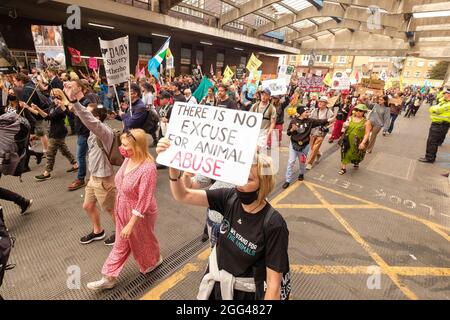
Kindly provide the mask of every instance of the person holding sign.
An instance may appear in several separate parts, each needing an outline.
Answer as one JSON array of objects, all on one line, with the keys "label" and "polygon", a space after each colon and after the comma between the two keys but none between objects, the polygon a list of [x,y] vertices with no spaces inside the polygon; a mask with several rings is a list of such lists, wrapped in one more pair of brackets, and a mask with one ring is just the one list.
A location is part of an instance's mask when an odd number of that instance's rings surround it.
[{"label": "person holding sign", "polygon": [[[125,94],[127,102],[131,100],[131,105],[132,105],[131,109],[126,112],[120,111],[119,115],[122,120],[124,124],[124,131],[127,131],[131,129],[138,128],[142,128],[146,119],[147,115],[147,109],[145,103],[140,99],[141,95],[140,87],[136,83],[132,83],[130,87],[131,91],[131,96],[130,98],[128,92]],[[124,108],[128,107],[128,102],[122,106]]]},{"label": "person holding sign", "polygon": [[[182,180],[182,172],[173,168],[169,169],[170,186],[174,199],[181,203],[200,206],[222,213],[223,219],[219,232],[219,238],[209,258],[209,265],[206,273],[201,282],[197,299],[202,300],[221,300],[234,299],[239,300],[288,299],[290,291],[290,280],[288,250],[289,233],[284,218],[267,203],[266,198],[274,188],[275,180],[272,164],[270,158],[261,154],[256,154],[256,161],[251,168],[247,183],[241,187],[226,189],[204,190],[194,190],[186,188]],[[164,138],[159,141],[156,151],[159,155],[164,152],[170,147],[170,141]]]}]

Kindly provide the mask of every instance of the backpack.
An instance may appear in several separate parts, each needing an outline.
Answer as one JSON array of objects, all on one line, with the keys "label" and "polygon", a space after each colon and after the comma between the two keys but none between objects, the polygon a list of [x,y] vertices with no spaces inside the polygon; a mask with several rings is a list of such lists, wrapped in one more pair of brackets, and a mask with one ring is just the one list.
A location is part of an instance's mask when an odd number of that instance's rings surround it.
[{"label": "backpack", "polygon": [[0,288],[3,282],[5,271],[13,269],[16,265],[7,264],[11,251],[11,249],[14,245],[15,239],[9,236],[7,229],[4,222],[3,212],[3,208],[0,206]]},{"label": "backpack", "polygon": [[[273,109],[274,108],[268,108],[273,106],[270,102],[269,104],[264,110],[262,113],[263,115],[263,120],[268,120],[270,121],[272,117]],[[251,107],[250,112],[258,112],[260,102],[256,103]],[[265,117],[264,115],[265,115],[268,109],[269,109],[269,117]]]},{"label": "backpack", "polygon": [[121,138],[122,132],[118,130],[113,130],[113,134],[114,134],[111,148],[109,154],[105,149],[102,142],[97,138],[97,143],[100,149],[104,152],[108,159],[111,165],[116,166],[120,166],[122,165],[124,161],[124,157],[120,154],[119,148],[121,145]]},{"label": "backpack", "polygon": [[27,119],[15,113],[6,113],[0,116],[0,174],[4,175],[21,176],[26,166],[26,158],[27,148],[29,143],[30,125]]},{"label": "backpack", "polygon": [[145,112],[147,112],[147,116],[145,120],[142,128],[146,133],[151,134],[152,134],[157,131],[159,122],[160,120],[158,113],[152,108],[150,108],[150,109]]}]

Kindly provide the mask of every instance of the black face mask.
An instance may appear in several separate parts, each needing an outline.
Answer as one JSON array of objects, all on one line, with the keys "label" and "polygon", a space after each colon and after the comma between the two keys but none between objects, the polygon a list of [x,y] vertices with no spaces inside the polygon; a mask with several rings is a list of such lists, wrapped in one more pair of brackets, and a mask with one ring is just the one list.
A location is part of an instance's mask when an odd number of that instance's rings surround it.
[{"label": "black face mask", "polygon": [[11,101],[16,101],[17,99],[17,97],[12,95],[8,95],[8,100]]},{"label": "black face mask", "polygon": [[244,205],[248,205],[252,203],[258,199],[259,189],[251,192],[242,192],[237,189],[236,188],[236,193],[239,199]]}]

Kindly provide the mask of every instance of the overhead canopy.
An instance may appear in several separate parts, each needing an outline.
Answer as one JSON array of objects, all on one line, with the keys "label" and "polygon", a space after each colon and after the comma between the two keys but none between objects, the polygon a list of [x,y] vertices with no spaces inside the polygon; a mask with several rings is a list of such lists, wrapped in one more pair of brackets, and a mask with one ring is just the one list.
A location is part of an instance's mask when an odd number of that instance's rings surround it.
[{"label": "overhead canopy", "polygon": [[388,52],[398,56],[408,54],[431,58],[450,58],[450,6],[448,1],[434,0],[277,0],[160,0],[160,7],[163,13],[176,12],[198,14],[215,18],[217,22],[217,27],[263,39],[272,38],[286,45],[298,48],[305,52],[311,51],[327,53],[360,51],[360,54],[375,55],[382,55]]}]

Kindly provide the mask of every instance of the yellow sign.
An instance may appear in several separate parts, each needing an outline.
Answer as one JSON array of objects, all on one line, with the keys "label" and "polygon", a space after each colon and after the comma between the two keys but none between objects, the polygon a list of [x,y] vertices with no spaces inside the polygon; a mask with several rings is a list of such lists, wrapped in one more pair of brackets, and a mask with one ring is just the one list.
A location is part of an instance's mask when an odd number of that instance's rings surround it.
[{"label": "yellow sign", "polygon": [[246,67],[250,72],[254,72],[257,71],[260,66],[261,66],[262,62],[252,53],[252,54],[248,62]]},{"label": "yellow sign", "polygon": [[224,74],[222,82],[225,84],[227,82],[232,78],[234,74],[230,67],[227,65],[226,69],[224,71],[223,76]]}]

